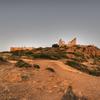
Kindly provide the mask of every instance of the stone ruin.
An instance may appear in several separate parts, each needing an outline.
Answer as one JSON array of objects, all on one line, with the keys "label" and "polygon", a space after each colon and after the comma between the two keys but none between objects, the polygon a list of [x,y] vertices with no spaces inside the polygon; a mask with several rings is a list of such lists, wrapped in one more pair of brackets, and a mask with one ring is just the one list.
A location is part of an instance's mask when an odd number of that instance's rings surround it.
[{"label": "stone ruin", "polygon": [[29,50],[29,51],[33,50],[33,47],[12,47],[11,46],[10,51],[16,51],[25,50]]},{"label": "stone ruin", "polygon": [[65,46],[65,40],[64,42],[61,38],[59,41],[59,47]]},{"label": "stone ruin", "polygon": [[[59,47],[69,46],[73,46],[76,45],[77,39],[75,38],[73,39],[67,43],[61,39],[60,39],[58,43]],[[33,50],[33,47],[12,47],[11,46],[10,51],[14,51],[27,50],[31,50],[29,51]]]},{"label": "stone ruin", "polygon": [[74,38],[72,40],[67,43],[64,42],[66,41],[64,41],[61,39],[60,38],[58,45],[59,43],[59,47],[68,46],[75,46],[77,44],[77,40],[78,39]]}]

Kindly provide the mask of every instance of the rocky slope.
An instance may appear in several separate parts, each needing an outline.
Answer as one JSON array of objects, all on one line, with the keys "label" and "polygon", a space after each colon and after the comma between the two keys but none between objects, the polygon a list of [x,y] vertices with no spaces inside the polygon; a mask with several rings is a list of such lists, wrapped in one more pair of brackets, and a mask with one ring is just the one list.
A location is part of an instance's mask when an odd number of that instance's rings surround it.
[{"label": "rocky slope", "polygon": [[[77,46],[67,47],[54,47],[38,48],[34,48],[33,50],[29,51],[28,50],[24,51],[20,51],[10,52],[10,53],[7,59],[14,60],[18,60],[23,58],[32,59],[43,59],[58,60],[62,61],[66,64],[77,69],[82,71],[88,74],[90,74],[96,76],[100,76],[100,49],[94,46],[88,45],[89,46],[83,45],[75,45]],[[70,60],[70,64],[69,62]]]},{"label": "rocky slope", "polygon": [[[81,72],[68,66],[64,64],[60,61],[48,60],[33,60],[23,59],[24,61],[33,65],[34,64],[38,64],[40,67],[40,69],[35,69],[34,67],[24,68],[20,68],[16,67],[14,63],[11,64],[11,63],[4,65],[5,64],[0,65],[0,100],[52,100],[65,100],[63,99],[62,99],[68,87],[68,86],[72,86],[74,94],[78,96],[83,96],[87,98],[83,100],[99,100],[100,98],[100,78],[98,77],[94,77]],[[54,72],[47,70],[48,67],[53,69],[54,71]],[[73,99],[68,99],[71,100]],[[78,98],[77,100],[79,100]]]},{"label": "rocky slope", "polygon": [[56,47],[38,48],[34,48],[34,49],[30,51],[26,50],[25,51],[5,52],[1,52],[0,55],[0,100],[67,100],[100,100],[100,53],[100,49],[96,47],[91,45],[87,46],[75,45],[77,46],[69,47]]}]

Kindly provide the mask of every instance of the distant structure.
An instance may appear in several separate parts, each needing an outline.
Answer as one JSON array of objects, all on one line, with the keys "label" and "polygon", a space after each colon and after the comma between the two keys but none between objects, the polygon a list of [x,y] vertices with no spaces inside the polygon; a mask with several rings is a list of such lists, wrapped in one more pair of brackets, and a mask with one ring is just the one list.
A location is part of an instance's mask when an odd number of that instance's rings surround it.
[{"label": "distant structure", "polygon": [[72,40],[67,43],[65,43],[65,40],[64,42],[61,38],[58,43],[59,47],[68,46],[75,46],[77,44],[77,40],[78,39],[74,38]]},{"label": "distant structure", "polygon": [[[78,39],[74,38],[72,40],[67,43],[65,43],[65,40],[64,42],[61,38],[58,43],[59,47],[70,46],[75,46],[77,44],[77,40]],[[12,47],[11,46],[10,51],[16,51],[25,50],[29,50],[29,51],[33,50],[33,47]]]},{"label": "distant structure", "polygon": [[72,39],[71,41],[69,41],[67,45],[69,46],[73,46],[77,44],[77,39],[76,38]]},{"label": "distant structure", "polygon": [[25,50],[29,50],[29,51],[33,50],[33,47],[12,47],[11,46],[10,51],[16,51]]},{"label": "distant structure", "polygon": [[65,40],[64,42],[61,38],[59,41],[59,47],[66,45],[65,44]]}]

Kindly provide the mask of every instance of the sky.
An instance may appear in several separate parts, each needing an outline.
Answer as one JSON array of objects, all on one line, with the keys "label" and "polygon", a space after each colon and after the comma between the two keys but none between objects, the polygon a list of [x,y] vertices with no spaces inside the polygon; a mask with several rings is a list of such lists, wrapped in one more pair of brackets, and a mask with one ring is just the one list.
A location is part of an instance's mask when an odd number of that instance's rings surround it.
[{"label": "sky", "polygon": [[43,47],[47,46],[51,46],[52,44],[57,43],[60,38],[64,39],[67,42],[77,36],[77,40],[78,44],[90,45],[95,45],[99,47],[100,47],[100,0],[0,0],[0,51],[7,50],[11,47],[25,47],[23,46],[30,47],[39,47],[43,46]]}]

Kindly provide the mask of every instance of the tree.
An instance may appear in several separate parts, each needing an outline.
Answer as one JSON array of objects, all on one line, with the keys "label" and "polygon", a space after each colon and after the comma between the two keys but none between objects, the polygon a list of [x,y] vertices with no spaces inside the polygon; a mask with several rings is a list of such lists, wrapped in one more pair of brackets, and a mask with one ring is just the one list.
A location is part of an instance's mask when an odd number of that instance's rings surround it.
[{"label": "tree", "polygon": [[60,46],[57,44],[53,44],[52,47],[57,48]]}]

